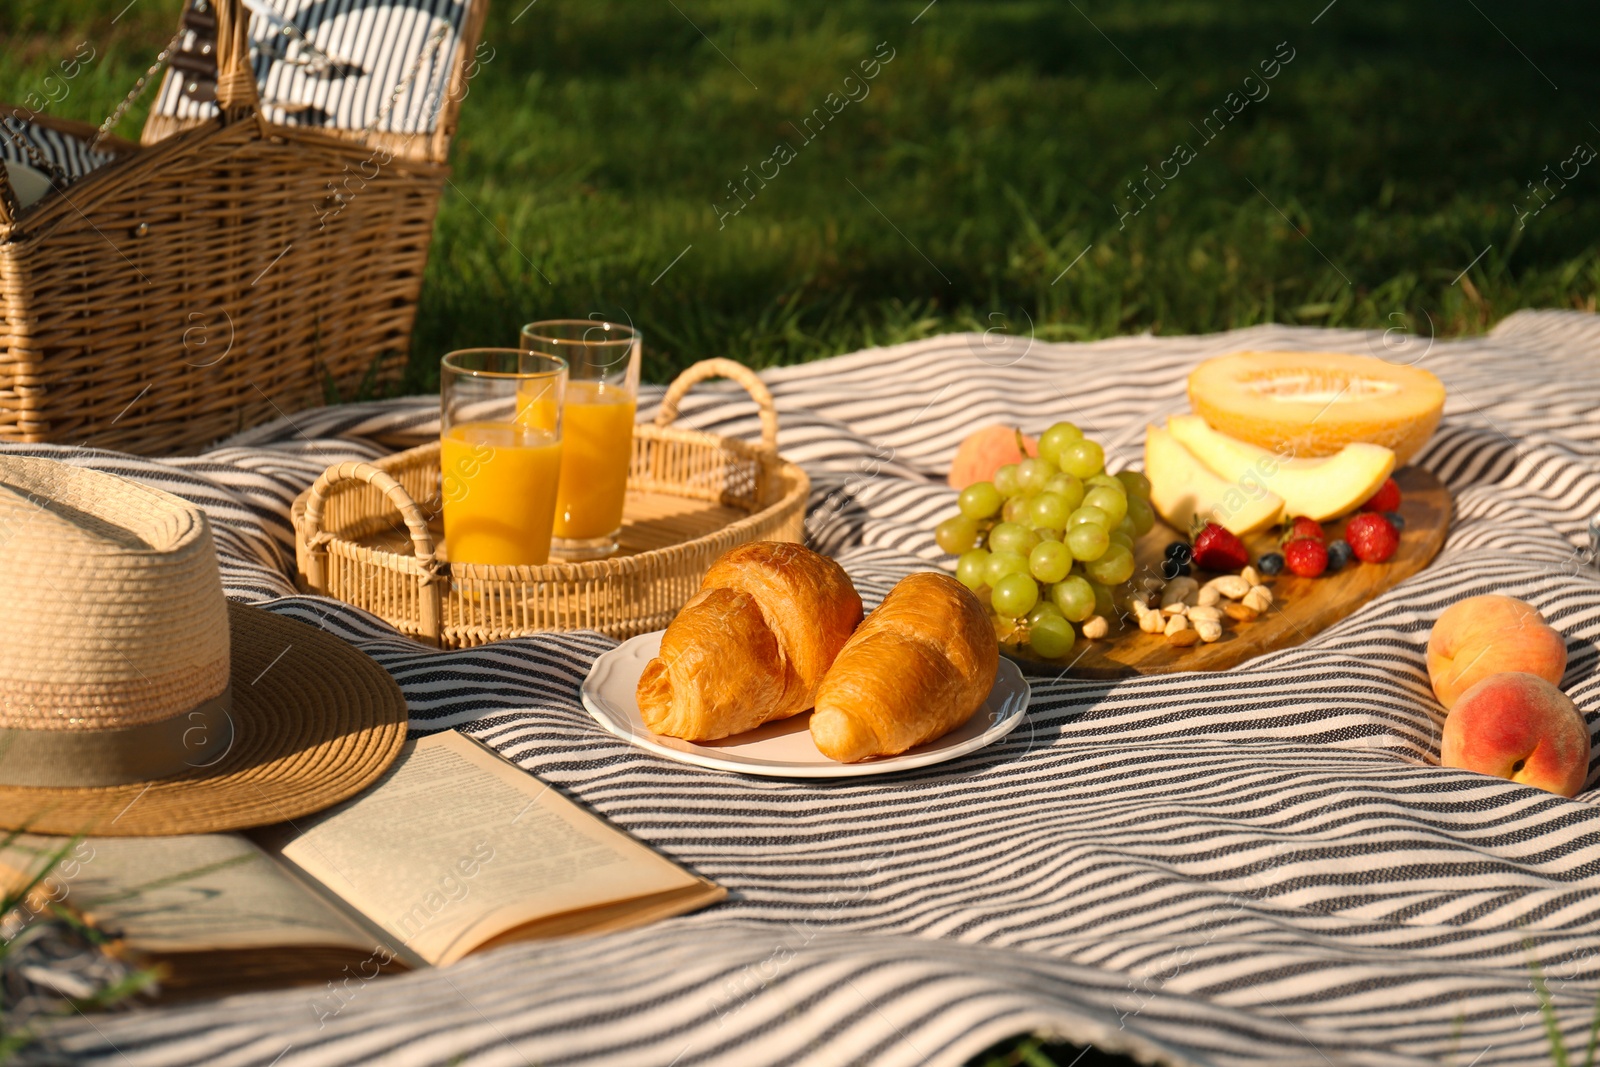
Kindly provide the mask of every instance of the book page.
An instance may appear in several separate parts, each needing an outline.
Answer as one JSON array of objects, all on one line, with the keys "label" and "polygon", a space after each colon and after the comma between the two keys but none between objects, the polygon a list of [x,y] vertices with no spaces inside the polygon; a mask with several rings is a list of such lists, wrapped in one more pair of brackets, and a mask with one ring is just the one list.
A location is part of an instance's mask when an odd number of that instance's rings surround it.
[{"label": "book page", "polygon": [[567,913],[673,891],[703,889],[711,900],[721,892],[585,811],[482,746],[452,731],[409,742],[394,766],[374,788],[326,814],[298,822],[295,833],[272,841],[278,853],[412,952],[433,964],[450,962],[516,926]]},{"label": "book page", "polygon": [[[62,897],[98,928],[125,939],[132,948],[158,954],[163,953],[290,946],[330,946],[370,952],[377,944],[373,936],[293,878],[247,838],[230,834],[139,838],[87,838],[69,848],[53,874],[47,891],[55,900]],[[71,843],[65,838],[21,835],[0,857],[3,866],[29,872],[40,870],[43,859]]]}]

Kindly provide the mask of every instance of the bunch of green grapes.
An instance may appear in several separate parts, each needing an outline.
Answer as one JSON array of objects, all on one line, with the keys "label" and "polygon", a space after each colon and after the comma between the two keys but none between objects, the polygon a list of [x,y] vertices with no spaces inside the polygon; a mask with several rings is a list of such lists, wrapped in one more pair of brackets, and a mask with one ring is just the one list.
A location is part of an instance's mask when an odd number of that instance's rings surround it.
[{"label": "bunch of green grapes", "polygon": [[1039,440],[1038,455],[1000,468],[992,481],[970,485],[959,494],[959,514],[938,524],[935,538],[943,551],[959,557],[956,578],[986,600],[1006,631],[1023,640],[1040,656],[1059,659],[1071,651],[1078,637],[1073,625],[1096,615],[1113,617],[1113,590],[1131,580],[1135,570],[1133,542],[1151,529],[1156,518],[1149,502],[1150,484],[1141,472],[1125,470],[1112,477],[1105,473],[1103,449],[1069,422],[1053,424]]}]

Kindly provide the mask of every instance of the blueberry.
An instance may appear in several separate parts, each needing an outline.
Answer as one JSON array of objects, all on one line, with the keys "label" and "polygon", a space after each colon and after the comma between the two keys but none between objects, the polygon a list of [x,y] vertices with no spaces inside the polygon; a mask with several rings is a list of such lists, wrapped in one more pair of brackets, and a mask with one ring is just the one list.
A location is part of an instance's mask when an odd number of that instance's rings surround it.
[{"label": "blueberry", "polygon": [[1190,566],[1187,560],[1169,559],[1163,561],[1161,568],[1162,575],[1168,582],[1182,576],[1188,576],[1190,572]]},{"label": "blueberry", "polygon": [[1192,547],[1187,541],[1174,541],[1166,547],[1164,559],[1175,559],[1186,562],[1192,559]]},{"label": "blueberry", "polygon": [[1280,574],[1285,565],[1285,560],[1282,554],[1274,552],[1265,554],[1259,558],[1256,565],[1259,572],[1268,576]]},{"label": "blueberry", "polygon": [[1397,531],[1403,530],[1405,526],[1405,520],[1401,514],[1393,511],[1383,513],[1384,517],[1392,524]]},{"label": "blueberry", "polygon": [[1353,550],[1349,542],[1341,538],[1335,540],[1328,545],[1328,550],[1327,571],[1338,571],[1353,558]]}]

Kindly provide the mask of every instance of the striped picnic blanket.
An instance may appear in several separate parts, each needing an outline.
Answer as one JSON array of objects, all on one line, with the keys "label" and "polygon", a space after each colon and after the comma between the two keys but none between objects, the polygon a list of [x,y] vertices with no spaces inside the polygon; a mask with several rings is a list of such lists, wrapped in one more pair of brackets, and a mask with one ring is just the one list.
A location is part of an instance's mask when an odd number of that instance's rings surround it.
[{"label": "striped picnic blanket", "polygon": [[[1529,599],[1568,636],[1571,663],[1564,686],[1581,707],[1600,710],[1600,591],[1585,531],[1600,499],[1600,318],[1575,312],[1517,313],[1481,339],[1446,341],[1271,326],[1195,338],[1131,337],[1075,346],[955,335],[767,372],[783,418],[782,448],[814,477],[812,541],[845,565],[871,605],[901,576],[939,560],[930,530],[954,501],[940,477],[963,433],[991,421],[1019,421],[1032,432],[1067,417],[1107,444],[1113,467],[1139,459],[1144,424],[1185,407],[1185,373],[1201,358],[1240,348],[1278,347],[1384,353],[1434,370],[1450,390],[1445,422],[1419,460],[1453,489],[1458,514],[1444,551],[1430,568],[1300,647],[1264,656],[1230,672],[1118,681],[1036,681],[1028,719],[1006,741],[952,763],[881,778],[798,783],[697,770],[636,750],[597,727],[580,705],[577,686],[609,640],[591,633],[541,636],[464,651],[430,651],[333,602],[293,595],[289,503],[327,464],[381,453],[367,434],[436,433],[436,403],[426,398],[315,411],[240,437],[202,457],[158,462],[70,449],[28,449],[147,480],[204,505],[214,522],[229,594],[331,629],[376,657],[405,687],[415,733],[461,728],[732,893],[725,905],[627,934],[503,948],[449,968],[367,983],[328,1014],[326,990],[293,990],[73,1022],[63,1038],[78,1061],[124,1065],[291,1064],[958,1064],[999,1038],[1036,1029],[1160,1063],[1234,1065],[1548,1064],[1530,961],[1539,961],[1560,1026],[1578,1047],[1600,987],[1600,816],[1594,791],[1572,800],[1436,765],[1440,718],[1423,667],[1429,624],[1450,601],[1494,591]],[[690,424],[754,437],[754,409],[741,393],[702,387],[684,405]]]}]

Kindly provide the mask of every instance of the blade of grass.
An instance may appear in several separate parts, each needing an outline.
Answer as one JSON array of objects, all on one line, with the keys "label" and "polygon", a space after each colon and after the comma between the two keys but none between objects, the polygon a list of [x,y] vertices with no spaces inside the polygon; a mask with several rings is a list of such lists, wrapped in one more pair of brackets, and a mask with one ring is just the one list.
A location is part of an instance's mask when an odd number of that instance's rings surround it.
[{"label": "blade of grass", "polygon": [[1570,1067],[1567,1053],[1552,998],[1545,981],[1542,969],[1536,959],[1530,959],[1529,966],[1535,991],[1539,1001],[1540,1012],[1547,1038],[1551,1047],[1551,1056],[1553,1067]]},{"label": "blade of grass", "polygon": [[[69,852],[76,848],[83,839],[81,835],[72,838],[48,856],[44,865],[24,886],[14,892],[8,892],[0,902],[0,916],[7,914],[15,908],[25,903],[34,890],[44,883]],[[0,847],[1,852],[16,841],[18,834],[12,833]]]},{"label": "blade of grass", "polygon": [[1591,1021],[1591,1025],[1584,1063],[1584,1067],[1595,1067],[1597,1049],[1600,1049],[1600,995],[1597,995],[1595,1010]]},{"label": "blade of grass", "polygon": [[[39,913],[29,899],[35,890],[46,883],[66,858],[84,839],[81,834],[70,838],[57,848],[45,851],[30,848],[20,849],[36,859],[43,854],[44,860],[36,872],[27,878],[25,884],[0,894],[0,921],[24,906],[30,913],[23,923],[31,922]],[[151,986],[160,976],[155,970],[141,969],[127,974],[89,997],[68,999],[65,1004],[79,1011],[108,1008]],[[31,1027],[14,1023],[0,1000],[0,1065],[6,1064],[18,1053],[29,1047],[36,1037]],[[108,940],[102,932],[91,927],[68,909],[51,900],[47,908],[51,916],[82,936],[95,952]],[[0,857],[12,850],[23,835],[23,831],[10,831],[0,837]],[[14,950],[15,938],[0,940],[0,963]]]}]

